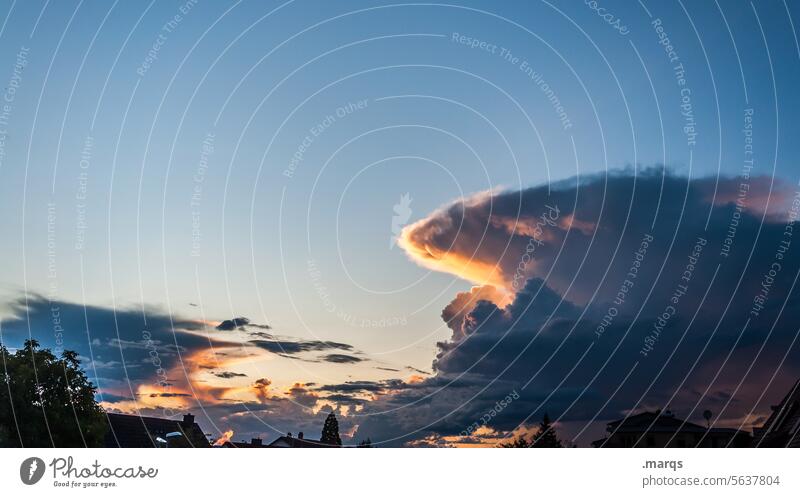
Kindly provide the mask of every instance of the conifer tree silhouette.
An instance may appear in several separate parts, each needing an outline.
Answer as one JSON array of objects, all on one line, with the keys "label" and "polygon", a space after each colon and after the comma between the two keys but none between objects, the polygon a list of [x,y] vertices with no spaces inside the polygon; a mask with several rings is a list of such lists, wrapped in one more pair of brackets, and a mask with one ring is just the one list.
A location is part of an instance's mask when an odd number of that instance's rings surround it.
[{"label": "conifer tree silhouette", "polygon": [[338,421],[333,412],[331,412],[327,417],[324,424],[320,441],[323,444],[334,446],[341,446],[342,444],[339,433]]}]

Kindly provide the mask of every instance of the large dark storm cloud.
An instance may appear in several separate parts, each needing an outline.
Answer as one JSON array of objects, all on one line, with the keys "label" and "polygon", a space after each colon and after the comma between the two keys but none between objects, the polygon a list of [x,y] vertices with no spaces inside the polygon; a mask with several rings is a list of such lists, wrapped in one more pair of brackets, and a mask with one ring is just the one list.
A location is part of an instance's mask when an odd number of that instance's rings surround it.
[{"label": "large dark storm cloud", "polygon": [[400,243],[414,260],[431,268],[451,272],[482,286],[457,296],[441,315],[453,332],[449,340],[439,344],[432,379],[400,389],[371,405],[358,434],[398,443],[432,434],[456,435],[481,418],[512,391],[520,396],[487,422],[487,427],[500,431],[514,430],[523,421],[537,422],[546,410],[583,443],[602,434],[602,421],[619,418],[630,410],[668,407],[681,416],[697,419],[706,408],[712,410],[717,425],[748,427],[766,413],[800,374],[796,346],[800,308],[795,282],[798,272],[800,241],[792,239],[800,202],[796,187],[762,177],[689,179],[655,169],[574,180],[520,191],[485,194],[445,207],[405,229]]}]

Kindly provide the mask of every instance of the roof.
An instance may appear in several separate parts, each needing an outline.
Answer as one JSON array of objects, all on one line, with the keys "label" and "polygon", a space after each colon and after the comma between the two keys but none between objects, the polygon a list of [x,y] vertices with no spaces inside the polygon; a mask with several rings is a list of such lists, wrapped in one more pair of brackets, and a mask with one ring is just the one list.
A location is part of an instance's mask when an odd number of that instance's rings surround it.
[{"label": "roof", "polygon": [[645,434],[693,434],[701,440],[722,439],[734,441],[734,446],[744,446],[750,444],[750,433],[732,428],[709,428],[677,418],[670,411],[645,411],[607,424],[608,437],[590,442],[593,447],[615,446],[620,443],[618,439],[619,435],[632,435],[641,437]]},{"label": "roof", "polygon": [[183,435],[182,446],[193,447],[208,447],[209,443],[198,424],[194,422],[194,417],[190,414],[184,416],[183,420],[179,420],[112,413],[107,413],[109,428],[105,438],[105,447],[138,448],[157,447],[156,438],[160,437],[165,439],[168,433],[178,432]]},{"label": "roof", "polygon": [[336,446],[324,444],[317,440],[306,439],[287,436],[281,436],[267,446],[271,448],[331,448]]},{"label": "roof", "polygon": [[763,426],[754,430],[756,438],[755,445],[763,447],[800,447],[800,381],[797,381],[778,406],[773,406],[773,411]]},{"label": "roof", "polygon": [[671,433],[677,431],[693,433],[704,433],[708,431],[707,428],[687,421],[676,418],[672,413],[659,411],[653,412],[646,411],[641,413],[608,423],[607,427],[607,431],[621,433],[640,433],[644,431],[657,433],[660,432],[666,432]]},{"label": "roof", "polygon": [[265,448],[267,447],[260,438],[254,438],[249,442],[243,440],[238,442],[232,441],[228,441],[221,445],[221,447],[232,448]]}]

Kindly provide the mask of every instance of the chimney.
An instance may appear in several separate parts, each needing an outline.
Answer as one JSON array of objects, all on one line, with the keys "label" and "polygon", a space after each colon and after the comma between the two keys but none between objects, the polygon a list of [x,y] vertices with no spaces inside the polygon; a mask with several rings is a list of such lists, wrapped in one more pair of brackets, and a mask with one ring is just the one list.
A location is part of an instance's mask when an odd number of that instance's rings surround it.
[{"label": "chimney", "polygon": [[188,413],[183,416],[183,420],[181,424],[186,427],[192,427],[195,421],[195,417],[192,414]]},{"label": "chimney", "polygon": [[287,435],[289,438],[292,438],[292,432],[288,432]]},{"label": "chimney", "polygon": [[302,440],[304,437],[304,436],[303,432],[299,432],[298,434],[298,438]]},{"label": "chimney", "polygon": [[252,438],[251,441],[251,445],[254,446],[262,446],[262,439],[260,438]]}]

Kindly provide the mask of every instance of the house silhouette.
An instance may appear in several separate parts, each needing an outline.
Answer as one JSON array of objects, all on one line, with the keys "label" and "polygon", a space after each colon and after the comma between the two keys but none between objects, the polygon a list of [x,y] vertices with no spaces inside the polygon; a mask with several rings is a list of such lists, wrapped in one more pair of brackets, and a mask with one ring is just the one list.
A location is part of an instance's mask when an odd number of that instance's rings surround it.
[{"label": "house silhouette", "polygon": [[185,414],[182,420],[178,420],[112,413],[107,413],[109,428],[105,438],[105,447],[133,448],[162,447],[210,447],[209,443],[192,414]]},{"label": "house silhouette", "polygon": [[800,447],[800,381],[797,381],[778,406],[772,406],[772,413],[762,427],[754,429],[754,447]]},{"label": "house silhouette", "polygon": [[663,447],[748,447],[751,442],[751,435],[744,431],[726,428],[709,428],[680,419],[669,411],[647,411],[608,423],[606,428],[607,434],[605,438],[592,442],[592,447],[615,448],[640,447],[658,448]]}]

